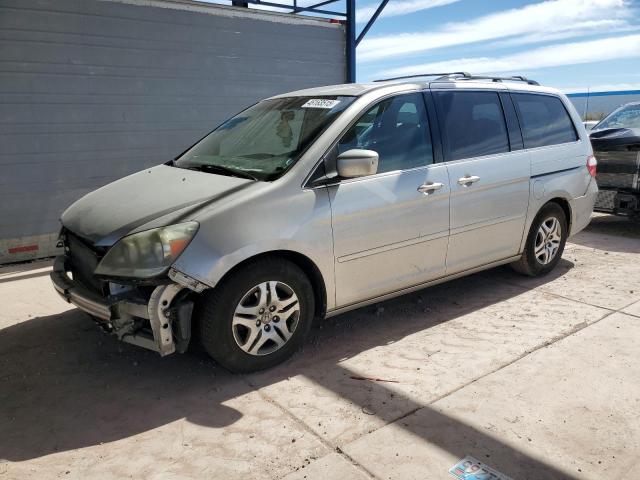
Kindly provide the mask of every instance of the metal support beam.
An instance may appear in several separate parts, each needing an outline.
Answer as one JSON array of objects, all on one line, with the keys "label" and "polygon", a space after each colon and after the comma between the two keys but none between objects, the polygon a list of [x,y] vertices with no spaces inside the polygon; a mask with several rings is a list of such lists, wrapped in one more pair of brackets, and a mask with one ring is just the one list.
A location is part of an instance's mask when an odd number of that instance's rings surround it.
[{"label": "metal support beam", "polygon": [[346,12],[331,11],[317,8],[340,1],[341,0],[324,0],[307,7],[298,6],[298,0],[292,0],[292,4],[280,4],[267,0],[231,0],[233,6],[244,7],[248,7],[248,5],[261,5],[286,10],[290,10],[289,14],[294,14],[306,12],[316,14],[342,17],[346,17],[346,66],[347,64],[346,79],[347,83],[354,83],[356,80],[356,46],[371,26],[389,0],[382,0],[382,4],[378,8],[356,41],[356,11],[355,4],[356,0],[345,0],[346,4]]},{"label": "metal support beam", "polygon": [[276,6],[281,8],[290,9],[294,9],[294,11],[290,12],[292,14],[303,12],[307,12],[328,15],[333,16],[337,16],[346,17],[344,12],[331,11],[319,9],[311,7],[295,7],[295,9],[291,5],[282,7],[284,5],[273,3],[269,3],[262,1],[256,1],[257,4],[272,6]]},{"label": "metal support beam", "polygon": [[[315,9],[322,6],[340,1],[338,0],[327,0],[316,4],[309,6],[305,8],[314,9]],[[297,5],[297,0],[294,0],[294,10],[293,14],[298,12],[303,11],[300,6],[299,8]]]},{"label": "metal support beam", "polygon": [[[347,15],[343,12],[333,11],[319,9],[311,7],[303,7],[295,6],[292,4],[281,4],[268,1],[258,0],[238,0],[251,5],[261,5],[266,6],[273,7],[284,10],[293,10],[289,13],[307,12],[326,15],[335,16],[345,17]],[[236,0],[232,0],[232,2]]]},{"label": "metal support beam", "polygon": [[355,83],[356,79],[356,21],[355,0],[346,0],[346,11],[347,15],[346,24],[346,52],[347,74],[347,83]]},{"label": "metal support beam", "polygon": [[367,33],[387,4],[389,0],[382,0],[382,1],[372,16],[363,29],[361,33],[360,33],[355,41],[356,48]]}]

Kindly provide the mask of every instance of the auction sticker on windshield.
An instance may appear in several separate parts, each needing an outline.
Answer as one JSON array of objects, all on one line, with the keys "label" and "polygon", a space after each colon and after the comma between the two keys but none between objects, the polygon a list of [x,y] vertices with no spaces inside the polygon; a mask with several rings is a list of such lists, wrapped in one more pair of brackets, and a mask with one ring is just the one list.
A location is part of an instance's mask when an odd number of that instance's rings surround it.
[{"label": "auction sticker on windshield", "polygon": [[471,456],[466,456],[450,469],[448,473],[461,480],[512,480],[511,478],[499,472],[483,463]]},{"label": "auction sticker on windshield", "polygon": [[340,100],[320,99],[309,99],[306,103],[302,105],[302,108],[312,108],[331,109],[340,103]]}]

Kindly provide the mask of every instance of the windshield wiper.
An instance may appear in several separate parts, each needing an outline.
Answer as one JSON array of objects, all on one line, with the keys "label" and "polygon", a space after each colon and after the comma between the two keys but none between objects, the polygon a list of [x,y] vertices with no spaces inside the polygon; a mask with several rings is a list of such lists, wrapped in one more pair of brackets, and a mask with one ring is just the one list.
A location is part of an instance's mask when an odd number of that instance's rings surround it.
[{"label": "windshield wiper", "polygon": [[275,157],[280,155],[273,154],[267,153],[252,153],[254,154],[241,155],[242,158],[261,159],[266,159]]},{"label": "windshield wiper", "polygon": [[187,167],[182,167],[190,170],[201,171],[211,173],[220,173],[232,176],[258,181],[258,178],[253,175],[241,170],[237,170],[232,168],[219,165],[211,164],[201,164]]}]

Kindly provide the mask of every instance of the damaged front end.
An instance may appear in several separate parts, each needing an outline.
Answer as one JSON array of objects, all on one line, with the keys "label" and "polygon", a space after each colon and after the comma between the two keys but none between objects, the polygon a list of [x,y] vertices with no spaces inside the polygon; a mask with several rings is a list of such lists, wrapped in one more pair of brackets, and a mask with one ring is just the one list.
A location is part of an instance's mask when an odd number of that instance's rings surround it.
[{"label": "damaged front end", "polygon": [[[599,193],[594,207],[595,211],[636,218],[640,217],[640,128],[617,127],[613,128],[597,128],[589,135],[598,164],[596,180],[599,188]],[[619,114],[633,112],[640,109],[633,110],[626,106]],[[601,123],[607,123],[606,119]]]},{"label": "damaged front end", "polygon": [[149,278],[113,277],[96,274],[110,250],[92,245],[70,232],[63,230],[60,238],[64,254],[56,258],[51,278],[57,292],[68,302],[73,304],[93,317],[103,330],[116,336],[122,341],[156,351],[162,356],[177,352],[182,353],[187,350],[191,337],[191,320],[194,304],[194,295],[205,289],[205,285],[170,267],[165,268],[162,273]]}]

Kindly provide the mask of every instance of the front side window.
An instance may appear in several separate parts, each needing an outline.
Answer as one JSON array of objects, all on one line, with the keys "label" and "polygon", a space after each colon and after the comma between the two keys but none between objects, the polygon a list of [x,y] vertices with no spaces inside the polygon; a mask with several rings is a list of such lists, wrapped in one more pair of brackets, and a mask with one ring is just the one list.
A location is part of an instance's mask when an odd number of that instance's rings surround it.
[{"label": "front side window", "polygon": [[574,125],[565,107],[559,98],[547,95],[518,93],[512,95],[521,126],[525,148],[533,148],[573,142],[578,139]]},{"label": "front side window", "polygon": [[456,91],[432,92],[435,99],[439,122],[443,133],[443,148],[446,161],[503,153],[509,151],[509,144],[504,115],[499,97],[497,92]]},{"label": "front side window", "polygon": [[640,128],[640,104],[633,105],[628,105],[616,110],[594,127],[594,129],[623,128]]},{"label": "front side window", "polygon": [[258,103],[222,124],[173,163],[177,167],[209,171],[213,173],[240,174],[262,180],[273,180],[281,175],[296,162],[309,145],[319,136],[356,97],[333,96],[329,97],[296,97],[266,100]]},{"label": "front side window", "polygon": [[344,134],[338,145],[338,154],[351,149],[364,149],[376,151],[379,156],[378,173],[409,169],[423,166],[433,163],[433,154],[428,122],[423,98],[421,93],[413,93],[387,98],[371,108]]}]

